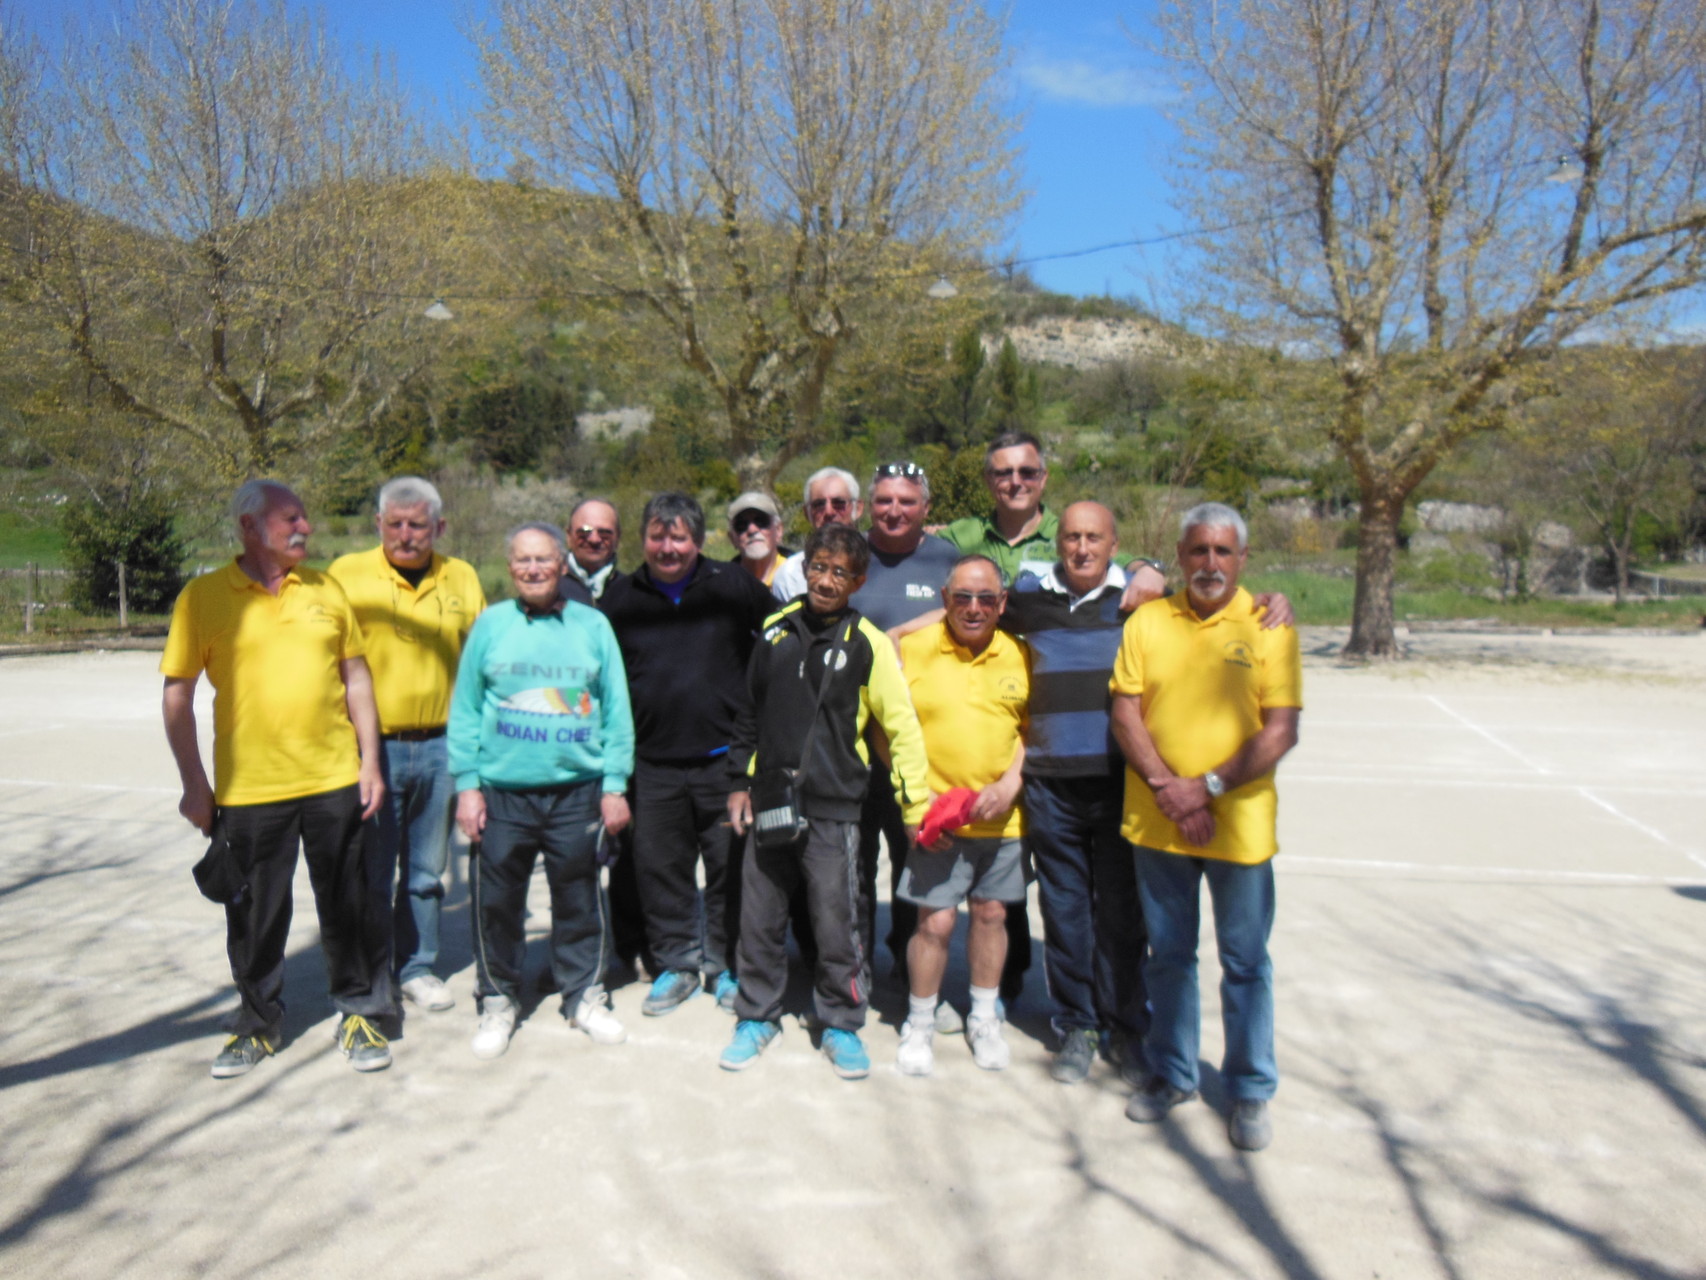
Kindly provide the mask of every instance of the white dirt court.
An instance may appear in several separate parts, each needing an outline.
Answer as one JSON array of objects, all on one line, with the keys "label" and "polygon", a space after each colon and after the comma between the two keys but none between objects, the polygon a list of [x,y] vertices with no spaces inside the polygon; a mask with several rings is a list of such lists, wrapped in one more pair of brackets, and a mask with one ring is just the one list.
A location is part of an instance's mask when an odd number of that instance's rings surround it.
[{"label": "white dirt court", "polygon": [[[1700,1277],[1706,1263],[1706,636],[1416,636],[1416,659],[1373,670],[1337,666],[1335,633],[1309,629],[1302,744],[1282,766],[1277,961],[1280,1086],[1272,1148],[1248,1157],[1228,1147],[1214,1068],[1220,1048],[1211,937],[1204,935],[1205,1097],[1154,1128],[1124,1119],[1125,1091],[1104,1065],[1074,1089],[1052,1083],[1041,957],[1013,1014],[1011,1070],[980,1073],[962,1043],[940,1039],[935,1077],[903,1079],[892,1068],[903,995],[881,984],[867,1038],[875,1068],[866,1082],[839,1082],[796,1024],[752,1071],[730,1076],[715,1065],[732,1023],[702,996],[664,1019],[642,1019],[638,984],[615,993],[631,1041],[600,1049],[541,1003],[500,1061],[475,1060],[466,896],[459,864],[444,925],[454,1011],[410,1017],[391,1071],[357,1076],[336,1052],[305,874],[299,875],[285,1049],[238,1081],[208,1078],[232,996],[219,911],[196,895],[188,870],[201,845],[176,814],[176,781],[160,726],[155,653],[11,656],[0,668],[0,1273],[10,1277],[237,1275],[768,1277]],[[964,1002],[963,966],[947,992]]]}]

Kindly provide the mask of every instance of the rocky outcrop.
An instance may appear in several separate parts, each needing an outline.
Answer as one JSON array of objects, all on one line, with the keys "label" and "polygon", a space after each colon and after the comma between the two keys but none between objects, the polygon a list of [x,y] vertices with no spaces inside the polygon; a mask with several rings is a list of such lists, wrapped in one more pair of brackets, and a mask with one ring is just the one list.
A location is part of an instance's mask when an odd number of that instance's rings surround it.
[{"label": "rocky outcrop", "polygon": [[995,359],[1004,338],[1011,340],[1021,361],[1085,369],[1151,356],[1175,358],[1181,354],[1176,333],[1158,322],[1141,319],[1083,319],[1051,317],[1016,326],[999,334],[983,336],[986,359]]}]

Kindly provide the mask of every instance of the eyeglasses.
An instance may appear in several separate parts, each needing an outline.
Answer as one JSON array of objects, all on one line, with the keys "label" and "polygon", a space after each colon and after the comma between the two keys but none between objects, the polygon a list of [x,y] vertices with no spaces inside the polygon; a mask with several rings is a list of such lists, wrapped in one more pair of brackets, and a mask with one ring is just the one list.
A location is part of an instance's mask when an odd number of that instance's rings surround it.
[{"label": "eyeglasses", "polygon": [[1000,598],[997,594],[984,592],[976,593],[960,591],[952,591],[947,593],[948,598],[955,606],[963,608],[969,607],[974,604],[986,609],[991,609],[995,607]]},{"label": "eyeglasses", "polygon": [[732,523],[732,528],[736,535],[744,535],[754,528],[765,530],[771,528],[772,518],[765,512],[754,510],[749,510],[739,514]]},{"label": "eyeglasses", "polygon": [[852,582],[856,574],[851,570],[839,565],[831,565],[820,562],[813,562],[807,566],[807,575],[812,576],[828,576],[838,583],[844,584]]},{"label": "eyeglasses", "polygon": [[616,536],[616,531],[611,528],[604,528],[589,526],[580,526],[571,531],[577,540],[589,541],[596,537],[602,540],[610,540]]},{"label": "eyeglasses", "polygon": [[912,462],[893,462],[881,465],[875,470],[873,482],[891,478],[900,478],[920,482],[925,480],[926,474],[923,468]]},{"label": "eyeglasses", "polygon": [[987,473],[990,478],[1000,481],[1007,481],[1016,477],[1027,482],[1034,482],[1043,476],[1045,469],[1040,467],[1025,466],[996,469],[990,468]]},{"label": "eyeglasses", "polygon": [[808,510],[816,512],[827,510],[842,512],[850,510],[852,505],[852,499],[842,497],[829,499],[821,498],[811,500],[808,504]]}]

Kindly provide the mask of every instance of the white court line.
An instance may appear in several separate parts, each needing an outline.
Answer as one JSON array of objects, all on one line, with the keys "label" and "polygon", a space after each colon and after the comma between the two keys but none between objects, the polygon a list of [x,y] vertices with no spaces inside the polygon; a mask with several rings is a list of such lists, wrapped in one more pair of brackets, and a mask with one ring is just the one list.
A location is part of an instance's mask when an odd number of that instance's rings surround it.
[{"label": "white court line", "polygon": [[1594,804],[1660,843],[1681,853],[1697,865],[1706,868],[1706,858],[1696,851],[1673,841],[1660,831],[1623,812],[1585,787],[1576,787],[1579,793]]},{"label": "white court line", "polygon": [[1427,700],[1471,730],[1522,762],[1537,773],[1546,774],[1552,772],[1533,760],[1492,733],[1453,709],[1436,696],[1429,695]]},{"label": "white court line", "polygon": [[1478,879],[1504,878],[1579,881],[1594,883],[1680,887],[1706,887],[1706,880],[1698,878],[1578,871],[1561,869],[1545,870],[1441,864],[1365,859],[1341,859],[1282,854],[1275,861],[1276,869],[1301,864],[1316,867],[1350,867],[1429,874],[1448,874]]},{"label": "white court line", "polygon": [[177,788],[143,787],[68,781],[0,778],[0,786],[10,786],[76,789],[109,792],[166,795],[181,795]]},{"label": "white court line", "polygon": [[7,738],[15,736],[22,736],[63,729],[68,726],[63,723],[51,723],[44,725],[36,725],[30,728],[0,731],[0,738]]}]

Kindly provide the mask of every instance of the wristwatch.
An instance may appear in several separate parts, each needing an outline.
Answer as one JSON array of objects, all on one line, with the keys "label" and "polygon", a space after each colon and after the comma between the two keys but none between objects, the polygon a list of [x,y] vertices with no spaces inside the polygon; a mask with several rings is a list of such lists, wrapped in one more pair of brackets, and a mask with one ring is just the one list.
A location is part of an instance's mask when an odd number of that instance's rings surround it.
[{"label": "wristwatch", "polygon": [[1226,789],[1223,781],[1217,773],[1211,770],[1201,776],[1210,798],[1219,798],[1224,794]]}]

